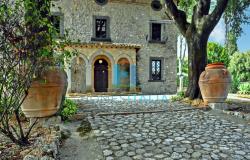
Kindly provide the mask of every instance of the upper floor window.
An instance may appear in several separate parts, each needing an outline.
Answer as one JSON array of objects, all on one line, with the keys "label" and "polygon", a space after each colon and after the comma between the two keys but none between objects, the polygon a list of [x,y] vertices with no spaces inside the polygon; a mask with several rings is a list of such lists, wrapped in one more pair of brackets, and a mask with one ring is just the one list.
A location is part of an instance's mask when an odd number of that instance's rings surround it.
[{"label": "upper floor window", "polygon": [[151,39],[152,40],[157,41],[161,41],[161,24],[159,23],[152,23]]},{"label": "upper floor window", "polygon": [[163,36],[164,24],[162,23],[154,22],[150,22],[150,29],[149,38],[149,42],[156,43],[164,43],[165,41]]},{"label": "upper floor window", "polygon": [[100,18],[96,19],[96,25],[95,27],[96,31],[96,38],[107,38],[107,19],[98,19]]},{"label": "upper floor window", "polygon": [[110,30],[109,26],[110,22],[109,17],[103,16],[94,16],[94,20],[93,33],[92,41],[111,41],[110,36]]},{"label": "upper floor window", "polygon": [[64,32],[63,25],[63,14],[61,13],[52,13],[51,20],[52,23],[55,29],[55,36],[63,36]]},{"label": "upper floor window", "polygon": [[162,79],[162,70],[163,58],[150,58],[150,81],[161,81]]}]

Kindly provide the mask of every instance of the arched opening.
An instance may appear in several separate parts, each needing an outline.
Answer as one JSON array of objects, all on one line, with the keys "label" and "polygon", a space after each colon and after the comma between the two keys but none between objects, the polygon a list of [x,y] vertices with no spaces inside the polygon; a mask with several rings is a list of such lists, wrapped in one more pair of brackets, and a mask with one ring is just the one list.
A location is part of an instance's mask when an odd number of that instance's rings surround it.
[{"label": "arched opening", "polygon": [[94,66],[94,88],[95,92],[106,92],[108,91],[109,77],[109,69],[108,65],[109,65],[107,61],[103,58],[99,58],[95,61]]},{"label": "arched opening", "polygon": [[121,91],[129,91],[130,87],[130,64],[127,58],[121,58],[120,60],[119,58],[118,65],[118,81],[119,87]]},{"label": "arched opening", "polygon": [[77,57],[73,59],[71,63],[71,92],[74,93],[85,93],[86,91],[86,65],[84,59],[80,57]]}]

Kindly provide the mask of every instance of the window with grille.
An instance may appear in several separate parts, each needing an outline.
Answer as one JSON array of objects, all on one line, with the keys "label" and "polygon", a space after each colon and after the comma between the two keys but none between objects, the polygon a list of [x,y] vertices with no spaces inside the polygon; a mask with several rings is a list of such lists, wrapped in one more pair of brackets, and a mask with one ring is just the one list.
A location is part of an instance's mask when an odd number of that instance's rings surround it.
[{"label": "window with grille", "polygon": [[110,31],[109,26],[110,22],[109,17],[105,16],[94,16],[94,20],[93,33],[92,41],[111,41],[110,36]]},{"label": "window with grille", "polygon": [[107,20],[105,19],[96,19],[96,38],[107,38]]},{"label": "window with grille", "polygon": [[163,75],[161,75],[162,69],[162,61],[159,59],[151,59],[151,66],[150,64],[151,68],[151,80],[161,80],[161,76]]}]

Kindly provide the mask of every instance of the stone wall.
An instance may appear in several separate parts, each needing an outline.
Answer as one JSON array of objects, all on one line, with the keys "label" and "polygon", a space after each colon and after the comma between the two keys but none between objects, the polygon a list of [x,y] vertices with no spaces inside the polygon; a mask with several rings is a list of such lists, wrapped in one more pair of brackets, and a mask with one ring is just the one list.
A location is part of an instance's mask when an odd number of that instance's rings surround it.
[{"label": "stone wall", "polygon": [[[165,33],[168,38],[166,44],[147,44],[140,50],[138,54],[137,69],[139,86],[141,87],[142,91],[142,93],[149,94],[162,94],[166,93],[168,94],[172,94],[176,93],[177,89],[176,79],[177,73],[177,57],[176,53],[177,47],[177,37],[175,25],[173,23],[169,24],[168,23],[168,28],[166,33]],[[162,82],[151,82],[149,81],[150,77],[149,72],[150,74],[150,57],[156,57],[163,58]]]},{"label": "stone wall", "polygon": [[[94,16],[108,16],[110,19],[110,35],[112,43],[125,43],[141,45],[142,46],[140,50],[137,54],[137,73],[138,81],[143,93],[148,94],[171,93],[176,93],[176,59],[177,31],[172,21],[164,21],[165,25],[165,30],[163,34],[164,39],[168,39],[166,43],[162,44],[149,43],[148,41],[150,26],[150,21],[154,20],[158,21],[167,20],[164,8],[160,11],[155,11],[151,8],[150,3],[145,3],[148,1],[141,0],[134,1],[130,0],[122,1],[114,0],[109,1],[107,5],[101,6],[95,3],[95,0],[62,0],[54,2],[57,6],[52,9],[52,12],[61,12],[64,16],[64,28],[68,30],[69,36],[73,41],[83,43],[96,43],[90,40],[93,36],[93,20]],[[159,57],[164,58],[163,77],[162,76],[163,82],[148,82],[149,78],[149,63],[150,57]],[[81,52],[85,55],[89,56],[88,52]]]}]

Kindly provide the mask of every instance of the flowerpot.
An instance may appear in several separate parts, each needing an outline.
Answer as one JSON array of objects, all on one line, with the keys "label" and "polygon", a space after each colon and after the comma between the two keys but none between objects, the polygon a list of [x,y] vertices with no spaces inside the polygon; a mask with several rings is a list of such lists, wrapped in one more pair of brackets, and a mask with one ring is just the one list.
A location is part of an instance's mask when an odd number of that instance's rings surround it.
[{"label": "flowerpot", "polygon": [[208,64],[205,69],[205,70],[200,76],[199,81],[199,85],[204,102],[211,103],[219,103],[224,102],[227,98],[230,87],[231,81],[231,76],[227,69],[225,67],[223,63],[215,63],[211,64]]},{"label": "flowerpot", "polygon": [[29,90],[28,89],[28,94],[22,105],[22,111],[24,112],[25,116],[30,118],[33,117],[46,117],[54,115],[59,109],[60,108],[63,96],[65,96],[66,92],[67,82],[67,77],[65,71],[59,68],[54,67],[47,70],[42,73],[41,79],[33,81]]}]

